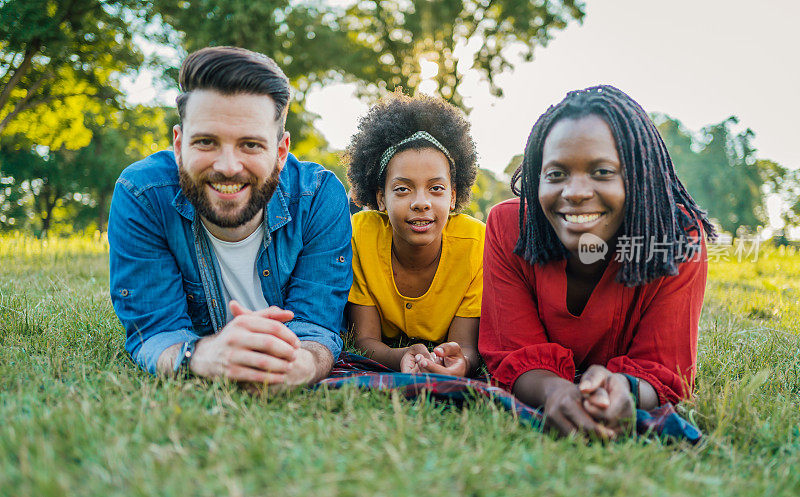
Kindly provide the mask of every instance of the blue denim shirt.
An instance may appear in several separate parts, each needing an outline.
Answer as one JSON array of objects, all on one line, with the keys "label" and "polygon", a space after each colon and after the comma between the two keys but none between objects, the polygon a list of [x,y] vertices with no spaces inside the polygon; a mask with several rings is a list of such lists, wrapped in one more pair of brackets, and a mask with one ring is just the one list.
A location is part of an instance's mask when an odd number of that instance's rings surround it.
[{"label": "blue denim shirt", "polygon": [[[110,290],[114,309],[127,332],[126,349],[136,363],[154,375],[159,356],[167,347],[219,332],[225,325],[226,314],[219,267],[213,250],[193,206],[180,189],[177,165],[172,152],[161,151],[126,168],[116,183],[110,210],[108,233],[110,248]],[[333,173],[314,163],[301,162],[290,154],[280,175],[280,183],[266,207],[263,225],[265,237],[256,261],[262,289],[267,303],[294,311],[295,318],[286,325],[303,341],[315,341],[327,347],[335,359],[343,347],[340,335],[344,310],[352,280],[351,227],[345,189]]]}]

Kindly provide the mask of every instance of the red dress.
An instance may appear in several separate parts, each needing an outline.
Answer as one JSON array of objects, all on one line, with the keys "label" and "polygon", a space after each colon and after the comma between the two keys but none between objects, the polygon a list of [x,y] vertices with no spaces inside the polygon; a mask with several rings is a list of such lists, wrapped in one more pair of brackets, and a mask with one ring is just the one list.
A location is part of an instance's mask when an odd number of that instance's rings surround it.
[{"label": "red dress", "polygon": [[621,263],[611,260],[579,317],[569,313],[566,303],[566,260],[532,266],[513,252],[519,233],[519,199],[512,199],[493,207],[487,220],[484,259],[484,279],[479,340],[479,351],[495,381],[510,390],[521,373],[536,369],[548,370],[573,382],[577,371],[582,371],[594,364],[603,365],[613,372],[627,373],[645,380],[654,387],[661,403],[678,401],[691,395],[696,371],[698,325],[704,294],[707,270],[706,250],[704,242],[701,255],[679,265],[679,275],[659,278],[642,286],[627,287],[614,281]]}]

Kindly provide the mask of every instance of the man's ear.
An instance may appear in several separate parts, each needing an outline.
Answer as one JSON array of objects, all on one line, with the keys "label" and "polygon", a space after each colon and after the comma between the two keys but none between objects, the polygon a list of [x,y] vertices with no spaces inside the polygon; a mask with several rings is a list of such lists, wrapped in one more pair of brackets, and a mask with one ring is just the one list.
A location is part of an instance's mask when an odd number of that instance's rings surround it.
[{"label": "man's ear", "polygon": [[182,139],[182,128],[180,124],[173,125],[173,146],[176,162],[180,163]]},{"label": "man's ear", "polygon": [[282,135],[278,140],[277,147],[277,152],[278,160],[277,167],[281,171],[288,157],[290,146],[290,134],[288,131],[284,131]]},{"label": "man's ear", "polygon": [[380,211],[384,211],[386,210],[385,201],[384,191],[380,188],[376,193],[376,202]]}]

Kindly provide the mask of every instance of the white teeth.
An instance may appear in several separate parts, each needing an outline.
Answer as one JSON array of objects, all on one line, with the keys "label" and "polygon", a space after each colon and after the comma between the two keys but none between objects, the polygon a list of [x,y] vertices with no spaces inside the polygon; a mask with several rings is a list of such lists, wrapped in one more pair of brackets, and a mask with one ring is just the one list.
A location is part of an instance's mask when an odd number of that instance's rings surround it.
[{"label": "white teeth", "polygon": [[599,213],[594,213],[592,214],[583,214],[579,215],[565,214],[564,216],[567,221],[571,223],[580,224],[586,223],[594,221],[602,215]]},{"label": "white teeth", "polygon": [[429,224],[433,222],[431,221],[410,221],[411,224],[417,226],[424,226]]},{"label": "white teeth", "polygon": [[231,194],[239,192],[243,187],[244,189],[245,184],[229,184],[215,183],[211,183],[212,188],[222,193],[227,194]]}]

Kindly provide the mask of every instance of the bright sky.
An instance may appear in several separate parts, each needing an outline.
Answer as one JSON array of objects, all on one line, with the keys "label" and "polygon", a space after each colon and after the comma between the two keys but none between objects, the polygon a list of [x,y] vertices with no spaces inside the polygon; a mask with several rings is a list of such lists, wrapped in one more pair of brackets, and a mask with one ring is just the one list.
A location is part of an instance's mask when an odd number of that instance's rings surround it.
[{"label": "bright sky", "polygon": [[[500,173],[513,155],[521,153],[533,122],[548,106],[559,101],[568,90],[604,83],[614,84],[637,100],[648,112],[664,112],[680,120],[693,131],[736,114],[743,127],[750,127],[757,134],[754,142],[760,158],[768,158],[790,168],[800,167],[800,55],[800,2],[793,0],[588,0],[583,25],[575,23],[557,33],[547,47],[537,49],[533,62],[517,64],[515,71],[498,79],[506,95],[501,99],[491,98],[486,85],[469,81],[460,88],[472,110],[470,116],[482,166]],[[322,116],[316,125],[334,147],[343,149],[356,129],[357,118],[367,109],[352,96],[352,86],[334,85],[309,96],[309,109]]]},{"label": "bright sky", "polygon": [[[585,21],[556,33],[548,47],[537,49],[532,63],[518,63],[514,72],[502,75],[498,80],[506,95],[501,100],[489,96],[488,87],[469,76],[460,89],[472,111],[473,135],[477,143],[481,166],[500,173],[513,155],[521,153],[533,122],[548,106],[560,100],[568,90],[604,83],[612,84],[627,92],[649,112],[662,112],[677,118],[693,131],[735,115],[757,134],[754,142],[760,158],[768,158],[790,168],[800,168],[800,56],[800,0],[587,0]],[[335,148],[344,148],[356,128],[357,119],[368,109],[353,96],[353,86],[337,84],[315,92],[308,97],[309,109],[321,116],[316,125]],[[145,76],[127,86],[133,101],[149,101],[156,95]],[[172,102],[175,95],[163,96],[159,100]]]}]

